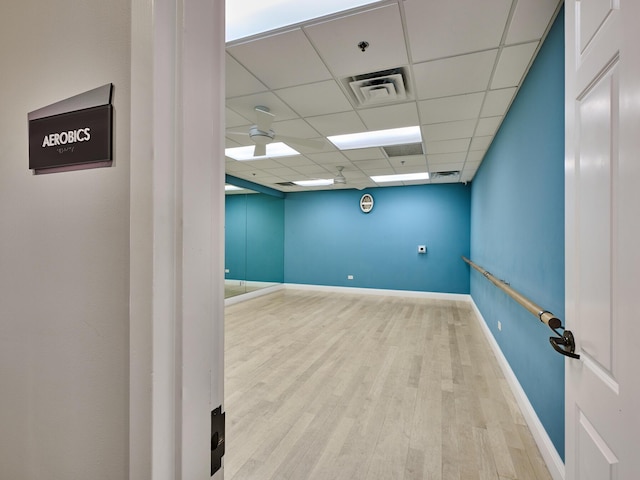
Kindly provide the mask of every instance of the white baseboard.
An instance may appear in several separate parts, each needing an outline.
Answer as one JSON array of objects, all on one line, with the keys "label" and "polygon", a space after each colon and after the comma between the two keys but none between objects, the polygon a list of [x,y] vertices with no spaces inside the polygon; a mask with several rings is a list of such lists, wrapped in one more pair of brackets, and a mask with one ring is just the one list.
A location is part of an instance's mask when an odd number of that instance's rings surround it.
[{"label": "white baseboard", "polygon": [[485,334],[509,385],[519,406],[550,473],[554,480],[565,480],[565,465],[553,444],[523,389],[488,326],[486,321],[479,310],[473,299],[469,297],[474,311]]},{"label": "white baseboard", "polygon": [[238,295],[231,297],[225,299],[225,306],[231,305],[255,298],[275,292],[284,288],[284,284],[268,284],[272,286],[270,286],[249,292]]},{"label": "white baseboard", "polygon": [[380,289],[352,287],[330,286],[302,284],[288,284],[284,284],[286,289],[309,290],[342,293],[347,293],[363,295],[376,295],[391,296],[434,299],[444,300],[463,301],[468,302],[472,298],[467,294],[459,294],[432,292],[428,292],[401,290]]}]

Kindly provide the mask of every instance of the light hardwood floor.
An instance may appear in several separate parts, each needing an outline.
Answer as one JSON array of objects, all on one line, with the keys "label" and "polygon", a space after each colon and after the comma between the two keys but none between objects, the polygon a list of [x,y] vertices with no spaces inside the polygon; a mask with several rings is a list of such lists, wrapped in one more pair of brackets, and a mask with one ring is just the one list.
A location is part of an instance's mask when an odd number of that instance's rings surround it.
[{"label": "light hardwood floor", "polygon": [[470,305],[464,302],[307,291],[286,289],[226,308],[225,352],[227,432],[226,437],[225,476],[226,480],[256,480],[285,479],[306,480],[361,479],[550,480],[550,476]]}]

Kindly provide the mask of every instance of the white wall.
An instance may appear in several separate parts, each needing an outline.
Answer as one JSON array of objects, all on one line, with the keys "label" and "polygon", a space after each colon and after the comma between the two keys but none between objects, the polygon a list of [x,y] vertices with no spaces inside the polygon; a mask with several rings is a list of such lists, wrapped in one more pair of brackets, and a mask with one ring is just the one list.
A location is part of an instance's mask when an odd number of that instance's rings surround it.
[{"label": "white wall", "polygon": [[[128,317],[129,277],[129,190],[130,2],[126,0],[83,0],[25,0],[0,3],[0,478],[15,480],[45,478],[51,480],[128,478],[129,328]],[[109,82],[114,83],[115,162],[112,168],[34,176],[28,169],[27,112]]]}]

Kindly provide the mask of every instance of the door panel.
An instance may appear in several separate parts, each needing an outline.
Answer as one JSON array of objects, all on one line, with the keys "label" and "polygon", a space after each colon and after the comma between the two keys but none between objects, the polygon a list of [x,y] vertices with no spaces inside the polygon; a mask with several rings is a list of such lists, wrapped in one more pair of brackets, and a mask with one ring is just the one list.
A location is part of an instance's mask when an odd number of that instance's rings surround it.
[{"label": "door panel", "polygon": [[566,222],[566,324],[574,334],[580,359],[567,359],[565,372],[566,444],[565,454],[566,480],[634,480],[640,477],[640,386],[638,370],[640,351],[633,333],[640,334],[640,312],[637,287],[640,283],[640,211],[640,66],[640,29],[636,26],[640,13],[640,3],[635,0],[566,0],[565,5],[565,92],[566,150],[565,154]]}]

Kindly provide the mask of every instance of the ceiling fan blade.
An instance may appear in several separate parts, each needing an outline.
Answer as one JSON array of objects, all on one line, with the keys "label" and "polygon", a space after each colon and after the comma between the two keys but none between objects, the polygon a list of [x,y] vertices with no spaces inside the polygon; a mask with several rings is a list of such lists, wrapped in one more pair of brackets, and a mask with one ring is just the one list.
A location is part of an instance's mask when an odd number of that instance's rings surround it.
[{"label": "ceiling fan blade", "polygon": [[306,139],[281,135],[276,134],[275,139],[277,141],[281,141],[288,144],[289,143],[293,144],[307,147],[315,149],[321,149],[325,144],[323,141],[319,140]]},{"label": "ceiling fan blade", "polygon": [[226,136],[241,136],[246,137],[250,135],[246,132],[227,131],[225,133]]},{"label": "ceiling fan blade", "polygon": [[275,115],[270,113],[267,111],[257,107],[255,109],[257,117],[257,121],[256,125],[259,130],[266,132],[270,130],[275,117]]},{"label": "ceiling fan blade", "polygon": [[265,156],[266,154],[266,145],[262,144],[256,144],[255,147],[253,156],[255,157],[260,156]]}]

